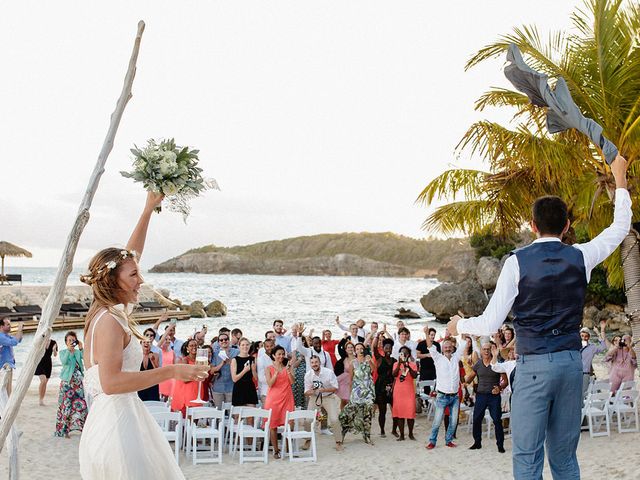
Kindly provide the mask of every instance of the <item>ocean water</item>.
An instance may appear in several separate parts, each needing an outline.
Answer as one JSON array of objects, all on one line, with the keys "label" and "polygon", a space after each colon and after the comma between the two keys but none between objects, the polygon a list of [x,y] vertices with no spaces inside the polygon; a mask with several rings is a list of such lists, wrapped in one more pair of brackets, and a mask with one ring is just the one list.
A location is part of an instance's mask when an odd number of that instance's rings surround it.
[{"label": "ocean water", "polygon": [[[318,332],[322,329],[328,328],[332,330],[334,338],[340,338],[343,333],[335,324],[335,317],[339,316],[342,323],[347,324],[361,318],[367,322],[376,321],[387,324],[390,331],[395,331],[396,320],[393,316],[400,307],[408,308],[420,314],[422,319],[404,320],[412,333],[412,338],[418,338],[427,322],[439,330],[443,330],[443,326],[435,321],[422,307],[419,302],[420,297],[439,284],[436,279],[367,277],[229,275],[181,273],[144,273],[145,281],[155,287],[169,289],[172,298],[178,298],[185,304],[199,299],[206,304],[216,299],[222,301],[228,308],[228,316],[219,318],[194,319],[178,322],[177,336],[184,339],[205,324],[208,328],[207,340],[215,335],[221,326],[240,328],[246,336],[253,340],[264,338],[264,332],[270,328],[274,319],[283,319],[286,328],[295,322],[301,322]],[[23,274],[23,285],[51,285],[56,272],[56,268],[15,268],[8,272]],[[18,367],[22,364],[31,346],[33,335],[29,333],[15,350]],[[69,279],[68,285],[80,284],[78,279],[82,270],[74,270]],[[64,332],[55,331],[52,336],[62,347]],[[54,372],[59,369],[59,362],[54,360]]]}]

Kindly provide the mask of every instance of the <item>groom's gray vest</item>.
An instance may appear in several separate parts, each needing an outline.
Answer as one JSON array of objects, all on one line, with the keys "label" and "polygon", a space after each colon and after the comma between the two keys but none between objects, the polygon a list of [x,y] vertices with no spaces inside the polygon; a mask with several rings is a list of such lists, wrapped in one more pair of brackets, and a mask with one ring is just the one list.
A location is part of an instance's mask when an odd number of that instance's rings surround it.
[{"label": "groom's gray vest", "polygon": [[518,287],[519,292],[514,302],[512,309],[516,334],[516,350],[519,355],[540,354],[565,350],[581,350],[581,340],[579,334],[587,285],[583,255],[580,250],[557,241],[533,243],[512,253],[517,257],[520,275]]}]

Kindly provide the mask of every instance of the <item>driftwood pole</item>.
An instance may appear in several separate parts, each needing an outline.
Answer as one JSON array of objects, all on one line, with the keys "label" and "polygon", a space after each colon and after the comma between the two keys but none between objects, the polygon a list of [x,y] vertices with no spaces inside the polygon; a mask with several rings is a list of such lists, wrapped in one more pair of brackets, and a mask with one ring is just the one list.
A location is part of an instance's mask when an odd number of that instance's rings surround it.
[{"label": "driftwood pole", "polygon": [[21,371],[15,387],[3,412],[0,424],[0,452],[3,447],[8,434],[17,415],[22,401],[29,387],[37,365],[44,352],[46,343],[50,336],[53,323],[59,312],[62,302],[67,279],[72,270],[73,260],[80,236],[89,219],[89,210],[107,159],[113,147],[114,139],[125,108],[132,95],[131,91],[136,69],[136,64],[142,36],[146,24],[141,20],[138,24],[137,32],[123,87],[115,109],[111,116],[110,125],[72,229],[68,237],[53,285],[44,303],[43,312],[34,339],[32,347]]},{"label": "driftwood pole", "polygon": [[[9,435],[7,439],[7,447],[9,459],[9,480],[19,480],[19,461],[18,454],[19,448],[18,443],[20,434],[17,431],[15,424],[11,426]],[[12,368],[7,364],[5,364],[0,371],[0,410],[4,409],[8,400],[8,386],[10,385],[12,377]]]}]

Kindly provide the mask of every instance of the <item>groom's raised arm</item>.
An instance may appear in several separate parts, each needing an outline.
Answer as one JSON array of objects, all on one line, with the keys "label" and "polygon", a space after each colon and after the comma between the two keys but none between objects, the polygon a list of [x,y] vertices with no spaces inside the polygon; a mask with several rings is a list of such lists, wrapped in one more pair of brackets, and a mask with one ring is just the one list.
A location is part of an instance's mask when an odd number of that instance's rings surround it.
[{"label": "groom's raised arm", "polygon": [[506,261],[499,276],[494,293],[484,311],[480,316],[463,319],[457,316],[452,317],[447,328],[453,336],[462,333],[474,335],[493,335],[500,327],[505,320],[513,305],[514,301],[518,294],[519,272],[519,268],[516,256],[512,255]]}]

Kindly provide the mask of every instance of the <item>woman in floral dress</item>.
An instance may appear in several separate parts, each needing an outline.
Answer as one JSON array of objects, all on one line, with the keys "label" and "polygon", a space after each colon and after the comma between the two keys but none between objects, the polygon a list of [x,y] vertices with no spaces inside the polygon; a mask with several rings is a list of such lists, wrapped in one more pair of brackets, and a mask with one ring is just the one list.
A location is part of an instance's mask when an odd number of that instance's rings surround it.
[{"label": "woman in floral dress", "polygon": [[75,332],[66,332],[65,339],[66,348],[60,352],[60,358],[63,368],[60,376],[61,378],[55,436],[69,438],[70,431],[82,431],[87,415],[87,407],[84,396],[83,379],[84,368],[82,357],[82,343],[78,341]]},{"label": "woman in floral dress", "polygon": [[373,445],[371,438],[371,423],[374,409],[375,395],[374,383],[372,373],[376,366],[371,356],[365,353],[365,346],[361,343],[355,344],[355,352],[356,356],[352,363],[353,369],[352,385],[350,399],[340,414],[339,418],[342,428],[342,441],[337,443],[341,445],[347,432],[352,431],[357,434],[362,434],[364,439],[365,443]]}]

